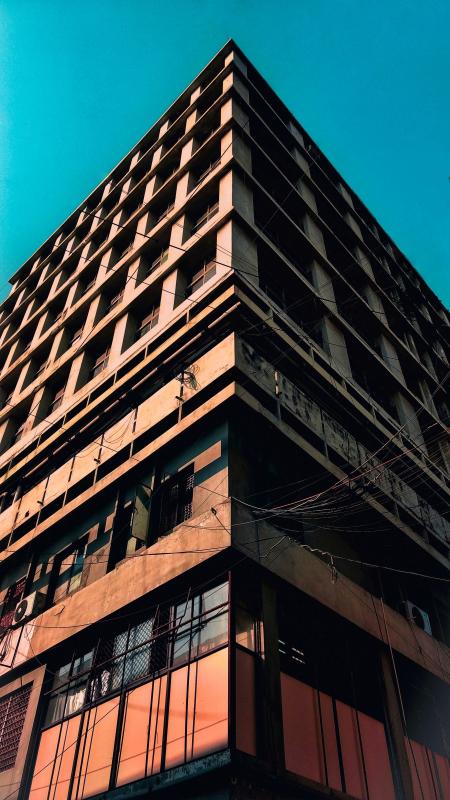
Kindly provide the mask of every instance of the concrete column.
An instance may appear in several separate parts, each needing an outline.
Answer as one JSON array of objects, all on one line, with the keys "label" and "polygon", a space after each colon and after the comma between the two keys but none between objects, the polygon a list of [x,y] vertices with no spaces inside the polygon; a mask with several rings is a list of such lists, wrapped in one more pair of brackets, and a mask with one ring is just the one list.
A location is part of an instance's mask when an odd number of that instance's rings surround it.
[{"label": "concrete column", "polygon": [[217,230],[217,248],[216,259],[222,264],[216,265],[217,275],[226,274],[228,265],[229,266],[243,273],[246,279],[253,283],[258,284],[258,262],[256,242],[252,240],[245,230],[238,225],[233,219]]},{"label": "concrete column", "polygon": [[69,310],[79,300],[82,295],[82,287],[80,281],[77,281],[70,287],[64,307],[65,311]]},{"label": "concrete column", "polygon": [[400,392],[396,392],[393,397],[393,401],[395,405],[401,425],[405,427],[406,432],[415,442],[421,446],[423,446],[423,437],[422,432],[415,409],[407,398]]},{"label": "concrete column", "polygon": [[249,103],[249,91],[239,76],[236,72],[232,72],[225,77],[223,81],[223,93],[227,92],[231,88],[238,92],[245,101],[247,103]]},{"label": "concrete column", "polygon": [[129,170],[133,169],[133,168],[139,160],[140,156],[140,151],[138,150],[132,157],[129,166]]},{"label": "concrete column", "polygon": [[21,325],[22,326],[25,324],[29,317],[33,314],[36,309],[37,303],[36,298],[33,298],[28,305],[22,318]]},{"label": "concrete column", "polygon": [[76,268],[76,272],[83,270],[87,263],[89,259],[89,252],[92,246],[91,242],[88,242],[83,248]]},{"label": "concrete column", "polygon": [[82,352],[74,358],[70,370],[66,386],[65,395],[65,399],[71,398],[81,386],[87,382],[89,369],[89,359],[86,352]]},{"label": "concrete column", "polygon": [[8,355],[6,359],[2,370],[0,374],[2,375],[5,374],[10,367],[13,361],[20,357],[21,353],[21,345],[20,340],[16,340],[10,347]]},{"label": "concrete column", "polygon": [[364,290],[364,294],[369,306],[373,310],[376,315],[383,323],[387,325],[387,320],[381,298],[371,285],[367,285]]},{"label": "concrete column", "polygon": [[361,240],[363,238],[362,235],[361,229],[359,224],[354,217],[350,212],[346,212],[344,216],[347,222],[352,229],[358,236]]},{"label": "concrete column", "polygon": [[382,357],[388,367],[393,374],[404,383],[404,377],[395,347],[387,337],[382,333],[379,338],[379,344]]},{"label": "concrete column", "polygon": [[158,164],[162,157],[164,149],[164,145],[161,144],[154,152],[152,157],[151,168],[152,169]]},{"label": "concrete column", "polygon": [[194,109],[188,116],[186,120],[186,121],[185,133],[188,133],[191,129],[195,125],[197,121],[199,116],[198,111],[198,109]]},{"label": "concrete column", "polygon": [[299,148],[294,146],[292,150],[292,154],[296,162],[300,166],[304,173],[310,175],[310,170],[309,163],[307,159],[300,150]]},{"label": "concrete column", "polygon": [[340,182],[339,185],[339,189],[342,195],[350,206],[353,208],[354,207],[352,195],[350,193],[342,182]]},{"label": "concrete column", "polygon": [[180,163],[180,167],[182,167],[189,161],[192,156],[194,152],[194,145],[195,141],[194,138],[190,138],[183,146],[181,152]]},{"label": "concrete column", "polygon": [[184,214],[174,221],[171,228],[169,254],[169,260],[175,258],[180,255],[181,250],[180,249],[188,238],[190,238],[191,232],[191,224],[186,214]]},{"label": "concrete column", "polygon": [[354,253],[355,257],[364,271],[372,278],[374,279],[374,275],[372,267],[369,259],[362,249],[358,245],[354,249]]},{"label": "concrete column", "polygon": [[429,353],[428,352],[424,352],[422,356],[424,364],[433,377],[437,380],[439,380],[438,379],[432,359]]},{"label": "concrete column", "polygon": [[295,123],[291,120],[289,120],[288,126],[290,131],[294,137],[301,146],[302,147],[304,147],[304,139],[302,134]]},{"label": "concrete column", "polygon": [[224,61],[224,65],[225,67],[232,63],[239,68],[239,69],[243,74],[247,75],[247,66],[238,54],[234,51],[231,51],[226,57]]},{"label": "concrete column", "polygon": [[30,382],[32,376],[33,370],[33,365],[32,360],[29,360],[22,368],[19,374],[12,396],[11,402],[14,404],[21,393],[26,387]]},{"label": "concrete column", "polygon": [[192,184],[193,184],[192,174],[190,172],[186,172],[177,182],[174,207],[176,211],[185,201],[188,195],[193,188]]},{"label": "concrete column", "polygon": [[133,344],[133,330],[134,330],[130,314],[126,314],[117,321],[114,330],[111,345],[108,363],[109,366],[114,366],[120,362],[122,353]]},{"label": "concrete column", "polygon": [[153,219],[152,215],[148,212],[141,216],[138,222],[136,230],[136,234],[134,242],[134,249],[138,248],[145,243],[148,239],[148,231],[152,228]]},{"label": "concrete column", "polygon": [[300,179],[297,184],[298,189],[300,193],[304,199],[313,210],[317,214],[317,206],[315,197],[313,192],[309,186],[304,180]]},{"label": "concrete column", "polygon": [[119,202],[121,202],[124,198],[128,196],[132,189],[135,184],[135,180],[133,176],[129,176],[131,177],[123,184],[120,196]]},{"label": "concrete column", "polygon": [[186,279],[180,268],[176,268],[173,272],[166,276],[163,282],[161,296],[159,315],[159,322],[163,324],[172,316],[175,308],[185,300]]},{"label": "concrete column", "polygon": [[147,183],[145,188],[144,197],[144,203],[147,203],[151,199],[158,189],[161,184],[161,180],[158,175],[154,175]]},{"label": "concrete column", "polygon": [[17,309],[17,308],[22,302],[24,300],[28,290],[25,286],[19,293],[16,299],[15,305],[13,310]]},{"label": "concrete column", "polygon": [[124,290],[123,298],[123,302],[126,303],[133,297],[136,291],[136,284],[139,277],[141,256],[129,265],[127,272],[127,276],[125,285]]},{"label": "concrete column", "polygon": [[114,185],[114,182],[111,178],[105,185],[103,190],[102,197],[102,201],[105,199],[110,192]]},{"label": "concrete column", "polygon": [[61,328],[54,337],[48,359],[48,363],[56,361],[68,348],[69,345],[67,333],[64,328]]},{"label": "concrete column", "polygon": [[171,121],[169,120],[171,119],[167,119],[162,125],[159,131],[159,135],[158,138],[161,138],[166,132],[170,126]]},{"label": "concrete column", "polygon": [[238,125],[248,131],[249,131],[249,117],[239,105],[234,98],[230,98],[221,106],[220,113],[220,124],[223,125],[231,119],[235,120]]},{"label": "concrete column", "polygon": [[284,752],[282,714],[281,679],[279,652],[279,639],[277,613],[277,602],[276,591],[263,577],[261,588],[261,599],[262,619],[264,635],[264,655],[261,674],[262,690],[260,695],[263,706],[262,722],[263,728],[264,760],[270,763],[272,769],[277,773],[284,769]]},{"label": "concrete column", "polygon": [[51,326],[53,321],[51,311],[48,309],[39,317],[35,332],[31,341],[31,345],[34,346],[39,340],[46,331]]},{"label": "concrete column", "polygon": [[344,335],[340,328],[328,317],[325,317],[322,322],[322,332],[325,346],[334,362],[335,362],[339,371],[346,377],[351,378],[352,374]]},{"label": "concrete column", "polygon": [[[110,241],[118,232],[121,228],[120,229],[121,223],[122,211],[120,210],[114,215],[108,237],[107,236],[107,241]],[[103,257],[102,260],[103,262]]]},{"label": "concrete column", "polygon": [[326,301],[329,308],[337,313],[337,307],[333,285],[332,281],[328,272],[319,262],[313,261],[311,267],[312,281],[313,285],[320,297]]},{"label": "concrete column", "polygon": [[438,416],[436,408],[432,394],[428,385],[425,380],[420,380],[419,383],[420,394],[421,394],[424,404],[430,412],[436,416]]},{"label": "concrete column", "polygon": [[237,132],[235,129],[231,129],[224,134],[221,139],[221,164],[222,166],[234,158],[245,168],[251,172],[252,164],[251,150],[242,137]]},{"label": "concrete column", "polygon": [[318,224],[312,218],[309,214],[305,214],[303,221],[303,226],[306,234],[315,247],[326,257],[326,250],[323,235],[321,230]]},{"label": "concrete column", "polygon": [[254,220],[253,193],[250,188],[245,185],[240,177],[237,173],[230,171],[223,176],[220,180],[219,189],[219,202],[220,214],[231,207],[233,207],[246,219],[253,224]]},{"label": "concrete column", "polygon": [[200,95],[202,90],[202,88],[200,84],[191,94],[190,100],[190,104],[194,103]]},{"label": "concrete column", "polygon": [[37,426],[47,416],[51,395],[50,389],[44,385],[39,388],[33,397],[31,408],[32,410],[26,424],[24,431],[26,432]]},{"label": "concrete column", "polygon": [[94,298],[90,304],[85,323],[84,328],[84,336],[86,336],[95,326],[99,320],[103,316],[105,309],[105,302],[100,294]]}]

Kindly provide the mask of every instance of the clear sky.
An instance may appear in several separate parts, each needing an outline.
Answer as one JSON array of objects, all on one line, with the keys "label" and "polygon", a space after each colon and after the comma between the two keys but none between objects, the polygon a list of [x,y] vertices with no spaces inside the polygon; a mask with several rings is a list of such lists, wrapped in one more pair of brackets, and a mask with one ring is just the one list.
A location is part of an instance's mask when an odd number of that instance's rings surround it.
[{"label": "clear sky", "polygon": [[444,302],[450,304],[450,0],[314,0],[183,0],[0,0],[0,300],[6,293],[5,282],[146,131],[229,37],[233,37]]}]

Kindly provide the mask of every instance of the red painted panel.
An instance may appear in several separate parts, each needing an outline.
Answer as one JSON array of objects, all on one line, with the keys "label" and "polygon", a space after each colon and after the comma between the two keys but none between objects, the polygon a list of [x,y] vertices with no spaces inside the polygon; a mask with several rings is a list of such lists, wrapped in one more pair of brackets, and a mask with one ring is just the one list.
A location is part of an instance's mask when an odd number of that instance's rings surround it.
[{"label": "red painted panel", "polygon": [[256,719],[255,714],[256,710],[255,701],[255,662],[254,657],[251,653],[238,649],[236,651],[236,748],[251,755],[256,756]]},{"label": "red painted panel", "polygon": [[323,733],[325,749],[325,754],[328,780],[327,782],[330,787],[338,790],[342,790],[338,751],[335,724],[332,703],[332,698],[328,695],[321,692],[319,694]]},{"label": "red painted panel", "polygon": [[321,783],[325,782],[325,777],[321,743],[320,724],[318,710],[317,693],[313,688],[293,678],[285,673],[281,673],[281,683],[285,753],[286,768],[290,771]]},{"label": "red painted panel", "polygon": [[197,682],[195,698],[195,720],[193,736],[193,757],[197,758],[226,747],[228,743],[228,648],[224,648],[204,658],[197,662]]},{"label": "red painted panel", "polygon": [[413,740],[406,740],[406,745],[410,767],[412,777],[414,796],[414,800],[440,800],[436,793],[433,779],[427,755],[425,746]]},{"label": "red painted panel", "polygon": [[370,800],[395,800],[395,793],[384,726],[381,722],[358,711],[360,731]]},{"label": "red painted panel", "polygon": [[117,785],[122,785],[160,770],[162,737],[164,720],[166,675],[130,691],[127,695],[122,734],[117,781]]},{"label": "red painted panel", "polygon": [[450,798],[450,765],[448,760],[444,757],[438,754],[434,753],[433,755],[435,760],[436,768],[441,789],[444,798]]},{"label": "red painted panel", "polygon": [[365,789],[364,772],[361,749],[359,742],[356,711],[351,707],[337,700],[336,706],[338,719],[339,732],[346,785],[346,792],[362,800],[367,800],[367,794]]}]

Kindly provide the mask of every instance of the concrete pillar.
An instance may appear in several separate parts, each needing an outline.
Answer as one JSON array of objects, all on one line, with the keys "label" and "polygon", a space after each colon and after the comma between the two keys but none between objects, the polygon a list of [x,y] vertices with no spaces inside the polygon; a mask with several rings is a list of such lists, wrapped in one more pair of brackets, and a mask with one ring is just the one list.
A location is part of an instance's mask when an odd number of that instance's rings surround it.
[{"label": "concrete pillar", "polygon": [[119,363],[123,352],[133,344],[133,339],[134,325],[133,327],[130,314],[124,314],[117,322],[114,329],[108,362],[108,366],[113,366]]},{"label": "concrete pillar", "polygon": [[139,160],[140,156],[140,152],[139,150],[135,152],[132,157],[129,166],[129,171],[132,170]]},{"label": "concrete pillar", "polygon": [[53,339],[48,359],[48,363],[56,361],[69,347],[68,336],[66,330],[62,327],[55,335]]},{"label": "concrete pillar", "polygon": [[337,312],[337,307],[333,285],[332,281],[328,272],[319,262],[313,261],[311,266],[312,282],[314,287],[321,298],[327,302],[327,306],[333,311]]},{"label": "concrete pillar", "polygon": [[395,347],[387,337],[382,333],[378,339],[381,355],[382,357],[388,367],[393,374],[404,383],[404,378],[399,359]]},{"label": "concrete pillar", "polygon": [[232,51],[225,57],[224,64],[225,67],[232,63],[239,68],[239,69],[243,74],[247,75],[247,66],[241,58],[235,51]]},{"label": "concrete pillar", "polygon": [[152,156],[151,169],[154,169],[161,159],[164,151],[164,145],[161,144],[158,148],[156,148]]},{"label": "concrete pillar", "polygon": [[306,174],[310,175],[310,170],[309,163],[307,159],[304,155],[299,149],[299,148],[294,146],[292,150],[292,154],[295,160],[302,170]]},{"label": "concrete pillar", "polygon": [[148,232],[151,228],[153,224],[153,218],[149,211],[141,216],[138,222],[136,230],[136,234],[134,242],[134,249],[137,249],[145,243],[148,239]]},{"label": "concrete pillar", "polygon": [[123,184],[120,196],[119,202],[126,198],[131,191],[136,182],[133,176],[129,176],[131,177]]},{"label": "concrete pillar", "polygon": [[180,253],[184,243],[191,236],[191,223],[187,216],[184,214],[174,221],[171,228],[169,252],[169,258],[176,258]]},{"label": "concrete pillar", "polygon": [[190,104],[194,103],[200,95],[202,91],[202,88],[200,84],[191,94],[190,100]]},{"label": "concrete pillar", "polygon": [[238,125],[248,131],[249,131],[249,117],[245,112],[238,104],[234,98],[230,98],[221,106],[220,113],[220,124],[223,125],[230,120],[235,120]]},{"label": "concrete pillar", "polygon": [[224,78],[223,83],[223,93],[227,92],[231,88],[232,88],[239,93],[246,103],[249,103],[249,91],[241,79],[239,75],[235,72],[231,72]]},{"label": "concrete pillar", "polygon": [[256,241],[252,240],[246,231],[233,220],[229,220],[225,225],[218,229],[217,234],[217,247],[216,260],[222,263],[216,265],[217,275],[223,274],[227,272],[228,266],[243,274],[246,279],[253,283],[258,284],[258,262]]},{"label": "concrete pillar", "polygon": [[244,168],[251,172],[252,164],[251,150],[243,138],[235,129],[231,129],[224,134],[221,139],[221,165],[224,165],[233,158],[237,160]]},{"label": "concrete pillar", "polygon": [[145,188],[144,197],[144,203],[147,203],[151,199],[158,189],[161,184],[161,180],[159,176],[155,174],[146,184]]},{"label": "concrete pillar", "polygon": [[335,362],[338,369],[345,377],[351,378],[352,375],[345,338],[343,333],[339,327],[329,317],[325,317],[322,321],[322,331],[325,348],[329,353],[333,361]]},{"label": "concrete pillar", "polygon": [[193,181],[191,172],[186,172],[177,182],[175,198],[174,205],[174,209],[177,210],[182,205],[183,205],[188,195],[191,191],[193,187]]},{"label": "concrete pillar", "polygon": [[170,126],[170,119],[167,119],[162,125],[160,128],[158,138],[161,138],[166,132]]},{"label": "concrete pillar", "polygon": [[425,380],[420,380],[419,385],[420,393],[423,400],[424,404],[429,411],[436,416],[438,416],[436,408],[432,394],[428,385]]},{"label": "concrete pillar", "polygon": [[423,362],[430,373],[437,381],[438,379],[432,359],[429,353],[425,351],[422,355]]},{"label": "concrete pillar", "polygon": [[71,398],[76,392],[82,386],[87,382],[89,370],[89,359],[86,352],[83,352],[74,358],[70,370],[66,386],[65,395],[65,399]]},{"label": "concrete pillar", "polygon": [[341,182],[339,184],[339,189],[342,195],[350,206],[353,208],[354,207],[353,200],[351,193],[347,190],[346,186]]},{"label": "concrete pillar", "polygon": [[415,442],[421,446],[423,446],[423,437],[422,432],[415,409],[407,398],[400,392],[396,392],[393,397],[393,401],[396,408],[401,425],[404,426],[406,432]]},{"label": "concrete pillar", "polygon": [[105,199],[112,189],[114,185],[114,182],[111,178],[105,185],[103,191],[101,199],[102,201]]},{"label": "concrete pillar", "polygon": [[180,159],[180,167],[182,167],[189,161],[192,156],[194,152],[194,146],[195,142],[194,138],[190,138],[182,147]]},{"label": "concrete pillar", "polygon": [[356,259],[359,263],[362,268],[370,277],[374,279],[374,275],[372,267],[369,259],[362,249],[358,245],[354,249],[354,254]]},{"label": "concrete pillar", "polygon": [[230,171],[223,176],[220,180],[219,189],[219,202],[220,214],[232,207],[233,207],[250,223],[254,223],[253,193],[249,187],[245,185],[240,177],[236,172]]},{"label": "concrete pillar", "polygon": [[186,279],[179,267],[165,277],[162,287],[159,316],[159,322],[163,324],[171,317],[176,307],[185,300]]},{"label": "concrete pillar", "polygon": [[30,415],[25,426],[25,432],[35,427],[47,416],[50,402],[51,400],[51,393],[50,388],[44,385],[38,389],[33,398]]},{"label": "concrete pillar", "polygon": [[364,294],[369,306],[373,310],[377,317],[379,319],[385,324],[387,325],[387,320],[381,298],[371,285],[367,285],[364,290]]},{"label": "concrete pillar", "polygon": [[350,212],[346,212],[344,216],[345,219],[349,225],[361,240],[363,238],[362,235],[361,229],[359,224],[352,214]]},{"label": "concrete pillar", "polygon": [[11,402],[14,404],[21,393],[31,381],[33,373],[33,365],[32,360],[28,360],[23,366],[19,374],[12,396]]},{"label": "concrete pillar", "polygon": [[85,323],[84,328],[84,335],[87,335],[95,326],[99,320],[104,314],[106,309],[106,304],[104,298],[99,294],[94,298],[90,304]]},{"label": "concrete pillar", "polygon": [[304,147],[304,139],[302,134],[295,123],[291,120],[289,120],[288,127],[291,133],[300,145],[302,147]]},{"label": "concrete pillar", "polygon": [[33,298],[28,304],[23,315],[20,325],[21,328],[26,322],[33,314],[37,308],[37,302],[36,298]]},{"label": "concrete pillar", "polygon": [[12,363],[20,357],[21,353],[21,345],[20,340],[17,339],[11,346],[6,359],[2,370],[0,374],[4,375],[10,367]]},{"label": "concrete pillar", "polygon": [[313,192],[307,183],[302,179],[300,179],[297,184],[297,188],[304,199],[316,214],[317,212],[317,206],[315,197]]},{"label": "concrete pillar", "polygon": [[318,224],[312,218],[309,214],[305,214],[303,221],[303,226],[306,234],[315,247],[326,257],[326,251],[323,234]]},{"label": "concrete pillar", "polygon": [[89,241],[83,248],[81,252],[79,260],[76,268],[76,272],[83,270],[87,263],[89,259],[89,253],[93,244]]},{"label": "concrete pillar", "polygon": [[69,290],[64,308],[65,311],[69,310],[79,300],[82,295],[82,286],[80,281],[75,281],[77,282],[73,283]]},{"label": "concrete pillar", "polygon": [[199,117],[198,110],[196,107],[188,116],[186,120],[185,133],[188,133],[196,123]]}]

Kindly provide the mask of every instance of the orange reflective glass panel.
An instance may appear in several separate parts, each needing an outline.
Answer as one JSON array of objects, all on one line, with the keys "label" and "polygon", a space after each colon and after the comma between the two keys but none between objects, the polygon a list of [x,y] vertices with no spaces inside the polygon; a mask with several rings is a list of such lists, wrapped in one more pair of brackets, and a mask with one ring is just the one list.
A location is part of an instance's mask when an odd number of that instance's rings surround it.
[{"label": "orange reflective glass panel", "polygon": [[170,689],[170,696],[168,718],[165,766],[169,768],[185,761],[186,717],[186,702],[188,686],[188,667],[186,666],[173,672],[171,676]]},{"label": "orange reflective glass panel", "polygon": [[366,800],[367,794],[365,788],[364,768],[363,764],[361,748],[359,742],[357,722],[357,713],[355,709],[339,701],[336,702],[340,740],[346,787],[346,792],[357,798],[361,798]]},{"label": "orange reflective glass panel", "polygon": [[281,684],[286,768],[290,771],[324,784],[325,778],[321,740],[317,692],[311,687],[285,673],[281,673]]},{"label": "orange reflective glass panel", "polygon": [[110,777],[118,712],[119,698],[114,698],[91,709],[84,715],[80,746],[76,765],[73,797],[77,800],[99,793],[108,789]]},{"label": "orange reflective glass panel", "polygon": [[342,791],[342,786],[337,741],[332,699],[329,695],[319,692],[320,710],[324,742],[327,783],[330,787]]},{"label": "orange reflective glass panel", "polygon": [[81,716],[79,715],[66,721],[43,732],[41,739],[30,792],[31,800],[66,800],[68,793],[80,723]]},{"label": "orange reflective glass panel", "polygon": [[197,662],[194,729],[193,742],[193,757],[197,758],[206,754],[225,748],[228,743],[228,648],[224,648],[204,658]]},{"label": "orange reflective glass panel", "polygon": [[358,711],[358,718],[364,757],[365,768],[370,800],[395,800],[395,793],[384,726],[380,721]]},{"label": "orange reflective glass panel", "polygon": [[127,694],[117,777],[117,785],[121,785],[160,771],[161,767],[161,754],[166,696],[167,677],[164,676],[134,689]]},{"label": "orange reflective glass panel", "polygon": [[406,746],[409,762],[413,785],[414,800],[440,800],[440,796],[435,789],[435,779],[433,775],[429,755],[425,746],[413,740],[406,739]]},{"label": "orange reflective glass panel", "polygon": [[236,748],[251,755],[256,755],[256,730],[255,707],[255,664],[253,655],[238,648],[236,651]]}]

